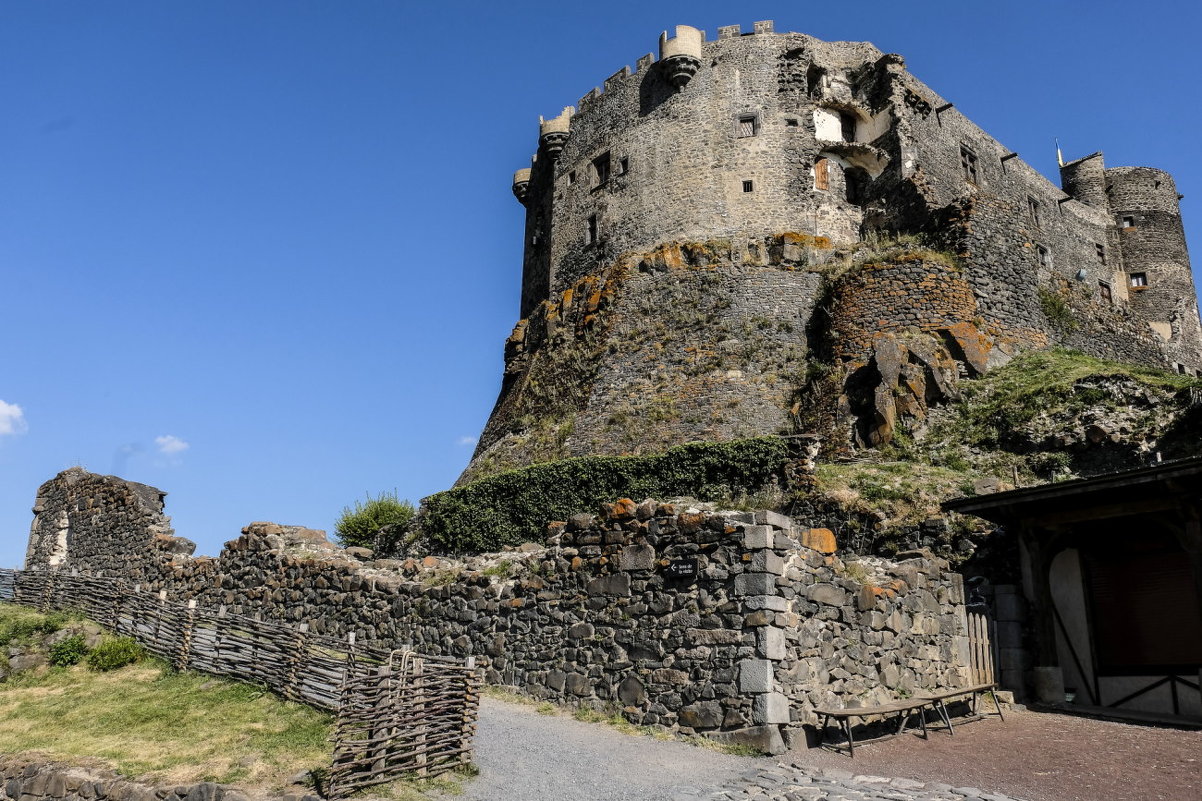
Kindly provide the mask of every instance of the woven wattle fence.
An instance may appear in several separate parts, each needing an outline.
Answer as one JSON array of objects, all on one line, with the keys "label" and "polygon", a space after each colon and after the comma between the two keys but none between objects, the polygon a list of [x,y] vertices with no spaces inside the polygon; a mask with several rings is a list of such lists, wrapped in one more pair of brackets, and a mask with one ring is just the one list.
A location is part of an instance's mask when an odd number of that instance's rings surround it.
[{"label": "woven wattle fence", "polygon": [[131,636],[150,652],[181,670],[195,670],[266,686],[283,697],[337,714],[328,792],[331,798],[342,798],[356,790],[413,775],[433,776],[470,763],[479,702],[479,674],[471,657],[465,660],[419,655],[404,649],[393,650],[355,642],[354,634],[342,641],[276,623],[169,601],[164,593],[150,594],[111,578],[72,575],[59,571],[21,571],[0,569],[0,601],[47,610],[76,611],[119,635]]}]

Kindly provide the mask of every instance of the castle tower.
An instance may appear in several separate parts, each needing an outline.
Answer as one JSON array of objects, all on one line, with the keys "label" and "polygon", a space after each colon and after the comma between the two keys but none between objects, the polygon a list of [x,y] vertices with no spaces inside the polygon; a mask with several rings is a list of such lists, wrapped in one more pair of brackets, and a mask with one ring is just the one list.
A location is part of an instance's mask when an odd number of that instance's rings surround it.
[{"label": "castle tower", "polygon": [[1120,167],[1105,169],[1105,192],[1117,227],[1131,307],[1166,342],[1166,350],[1173,367],[1180,372],[1202,375],[1202,335],[1194,286],[1181,217],[1178,192],[1173,178],[1167,172],[1145,167]]},{"label": "castle tower", "polygon": [[[511,467],[579,455],[653,452],[678,443],[786,433],[822,417],[829,439],[857,447],[887,441],[898,418],[922,414],[960,374],[984,371],[1025,349],[1062,345],[1132,362],[1196,371],[1202,361],[1202,337],[1173,184],[1166,174],[1142,168],[1105,169],[1100,153],[1064,166],[1062,191],[908,72],[902,58],[863,42],[826,42],[758,21],[751,33],[723,26],[714,39],[687,25],[660,36],[659,50],[616,72],[554,118],[539,120],[538,153],[514,178],[513,191],[526,210],[520,318],[507,342],[502,390],[463,481]],[[872,246],[881,236],[922,235],[930,246]],[[1129,286],[1143,275],[1148,288]]]}]

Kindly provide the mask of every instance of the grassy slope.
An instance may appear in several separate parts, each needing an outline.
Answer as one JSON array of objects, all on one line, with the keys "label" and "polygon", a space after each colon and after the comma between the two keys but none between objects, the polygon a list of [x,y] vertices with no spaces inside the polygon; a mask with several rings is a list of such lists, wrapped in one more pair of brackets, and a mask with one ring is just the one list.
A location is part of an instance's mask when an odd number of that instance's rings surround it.
[{"label": "grassy slope", "polygon": [[[1064,349],[1027,353],[980,378],[959,384],[964,397],[933,414],[929,427],[916,442],[903,430],[893,444],[867,454],[864,462],[818,464],[816,476],[818,495],[851,512],[875,516],[879,532],[905,528],[941,514],[938,503],[953,497],[973,494],[975,480],[991,477],[1002,480],[1002,488],[1012,485],[1016,473],[1022,487],[1074,477],[1076,469],[1091,473],[1091,448],[1069,451],[1055,444],[1056,432],[1080,433],[1082,418],[1091,414],[1124,419],[1125,442],[1114,450],[1124,452],[1109,468],[1134,467],[1132,443],[1153,441],[1175,455],[1202,452],[1201,444],[1173,440],[1167,426],[1186,412],[1181,390],[1202,386],[1202,380],[1160,370],[1107,361]],[[952,518],[964,530],[985,530],[980,520]]]},{"label": "grassy slope", "polygon": [[[295,773],[329,764],[332,717],[301,705],[283,701],[260,688],[193,673],[177,673],[161,662],[150,660],[111,672],[98,674],[80,666],[19,673],[0,685],[0,753],[36,751],[55,757],[92,759],[125,775],[169,783],[207,780],[236,783],[247,788],[278,789]],[[41,616],[20,607],[0,605],[0,631],[20,620],[24,626]]]}]

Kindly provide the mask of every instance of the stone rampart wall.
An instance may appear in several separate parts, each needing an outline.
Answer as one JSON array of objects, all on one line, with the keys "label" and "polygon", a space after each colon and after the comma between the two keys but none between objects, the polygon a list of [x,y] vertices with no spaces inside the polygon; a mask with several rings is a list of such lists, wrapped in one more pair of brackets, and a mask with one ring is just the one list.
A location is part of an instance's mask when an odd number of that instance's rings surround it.
[{"label": "stone rampart wall", "polygon": [[841,561],[829,531],[799,527],[777,514],[681,510],[668,503],[622,501],[550,526],[547,544],[462,560],[371,560],[362,550],[334,548],[318,531],[265,523],[251,524],[215,558],[194,557],[161,534],[164,519],[124,514],[137,490],[125,481],[73,471],[58,475],[39,490],[38,519],[67,520],[66,557],[57,568],[49,568],[36,521],[27,569],[63,569],[118,577],[147,591],[251,616],[306,625],[314,632],[409,644],[422,653],[477,657],[489,682],[512,685],[533,697],[622,711],[633,722],[719,736],[774,752],[816,720],[811,710],[818,704],[868,702],[901,693],[963,684],[967,659],[961,578],[927,553],[897,563]]}]

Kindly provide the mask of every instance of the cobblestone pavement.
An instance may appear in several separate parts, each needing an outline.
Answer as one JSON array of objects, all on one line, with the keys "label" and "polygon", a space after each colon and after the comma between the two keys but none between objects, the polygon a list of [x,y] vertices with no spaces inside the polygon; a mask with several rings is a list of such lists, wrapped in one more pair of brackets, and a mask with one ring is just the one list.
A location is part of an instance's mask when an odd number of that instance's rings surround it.
[{"label": "cobblestone pavement", "polygon": [[706,794],[680,790],[672,801],[942,801],[963,801],[967,799],[982,799],[986,801],[1019,801],[1008,796],[986,792],[976,787],[956,787],[946,784],[859,774],[844,770],[815,768],[796,763],[783,762],[746,771],[734,783]]}]

